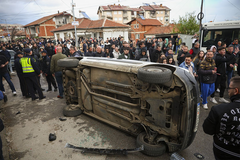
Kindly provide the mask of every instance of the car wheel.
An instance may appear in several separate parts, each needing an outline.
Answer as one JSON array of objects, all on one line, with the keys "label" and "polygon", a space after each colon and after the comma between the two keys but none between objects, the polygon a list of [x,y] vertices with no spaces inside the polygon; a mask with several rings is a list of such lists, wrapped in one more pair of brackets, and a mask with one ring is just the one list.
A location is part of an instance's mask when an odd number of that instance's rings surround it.
[{"label": "car wheel", "polygon": [[78,99],[78,96],[77,89],[75,81],[71,80],[69,81],[68,81],[66,85],[67,95],[68,96],[72,99],[74,100]]},{"label": "car wheel", "polygon": [[63,115],[67,117],[75,117],[81,115],[83,111],[78,107],[73,105],[69,105],[63,108]]},{"label": "car wheel", "polygon": [[167,148],[165,144],[163,143],[165,142],[161,142],[158,144],[149,144],[146,137],[146,132],[141,132],[143,133],[140,133],[137,137],[136,143],[138,147],[142,146],[142,145],[144,146],[144,150],[141,152],[149,156],[153,156],[154,157],[163,155],[166,151],[166,147]]},{"label": "car wheel", "polygon": [[172,77],[172,71],[170,69],[159,67],[154,67],[148,66],[150,67],[144,67],[139,69],[138,72],[137,77],[144,82],[159,84],[161,84],[171,81]]},{"label": "car wheel", "polygon": [[79,60],[78,59],[74,59],[64,58],[65,59],[61,59],[57,61],[57,65],[60,67],[64,67],[73,68],[78,66],[79,62]]}]

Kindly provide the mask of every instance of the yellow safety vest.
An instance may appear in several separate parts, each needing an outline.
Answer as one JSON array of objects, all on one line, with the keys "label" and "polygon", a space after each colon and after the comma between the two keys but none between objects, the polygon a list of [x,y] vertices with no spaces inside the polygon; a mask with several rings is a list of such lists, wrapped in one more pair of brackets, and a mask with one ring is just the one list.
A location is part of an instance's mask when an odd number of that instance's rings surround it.
[{"label": "yellow safety vest", "polygon": [[31,59],[28,57],[24,57],[20,59],[20,62],[22,66],[23,73],[30,73],[35,72],[31,64]]}]

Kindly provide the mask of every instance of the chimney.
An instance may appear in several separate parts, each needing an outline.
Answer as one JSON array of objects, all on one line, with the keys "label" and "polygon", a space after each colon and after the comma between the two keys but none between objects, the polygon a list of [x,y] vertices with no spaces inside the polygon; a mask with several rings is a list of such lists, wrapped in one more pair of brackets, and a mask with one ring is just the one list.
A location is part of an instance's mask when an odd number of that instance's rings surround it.
[{"label": "chimney", "polygon": [[160,4],[160,7],[162,7],[162,4]]},{"label": "chimney", "polygon": [[59,15],[59,10],[58,13]]}]

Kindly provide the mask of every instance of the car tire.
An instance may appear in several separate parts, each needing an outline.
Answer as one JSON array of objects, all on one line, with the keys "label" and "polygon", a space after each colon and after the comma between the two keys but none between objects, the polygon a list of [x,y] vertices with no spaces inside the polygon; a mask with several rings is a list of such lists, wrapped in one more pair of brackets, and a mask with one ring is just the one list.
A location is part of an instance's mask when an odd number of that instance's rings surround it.
[{"label": "car tire", "polygon": [[67,107],[66,105],[63,109],[63,115],[67,117],[75,117],[81,115],[83,112],[80,108],[72,105],[68,105]]},{"label": "car tire", "polygon": [[77,88],[75,81],[71,80],[67,82],[66,86],[67,94],[70,98],[74,100],[77,99],[78,99],[78,95]]},{"label": "car tire", "polygon": [[57,65],[60,67],[64,67],[71,68],[77,67],[79,63],[79,60],[78,59],[74,59],[64,58],[65,59],[61,59],[57,61]]},{"label": "car tire", "polygon": [[152,83],[157,84],[161,84],[171,81],[172,77],[172,71],[169,69],[161,67],[154,67],[148,66],[150,67],[144,67],[139,69],[137,75],[138,79],[143,81],[144,82]]},{"label": "car tire", "polygon": [[147,132],[143,132],[141,133],[137,136],[137,140],[136,141],[137,147],[139,147],[143,145],[144,147],[144,151],[143,149],[142,153],[149,156],[153,156],[154,157],[163,155],[166,151],[167,148],[165,144],[163,143],[165,142],[160,142],[160,144],[155,144],[157,145],[150,144],[145,141],[146,133]]}]

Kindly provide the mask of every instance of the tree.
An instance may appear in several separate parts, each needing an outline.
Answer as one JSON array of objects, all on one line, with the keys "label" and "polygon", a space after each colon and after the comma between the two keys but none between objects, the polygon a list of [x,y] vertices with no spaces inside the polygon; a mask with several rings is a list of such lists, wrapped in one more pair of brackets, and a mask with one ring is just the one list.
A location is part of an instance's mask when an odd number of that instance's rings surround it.
[{"label": "tree", "polygon": [[185,34],[190,34],[192,35],[199,31],[199,20],[198,22],[197,17],[194,12],[190,13],[186,13],[184,17],[179,16],[179,21],[177,22],[174,21],[175,27],[174,26],[174,31],[177,31],[178,33]]},{"label": "tree", "polygon": [[17,33],[16,26],[14,26],[11,33],[11,41],[13,41],[16,34]]}]

